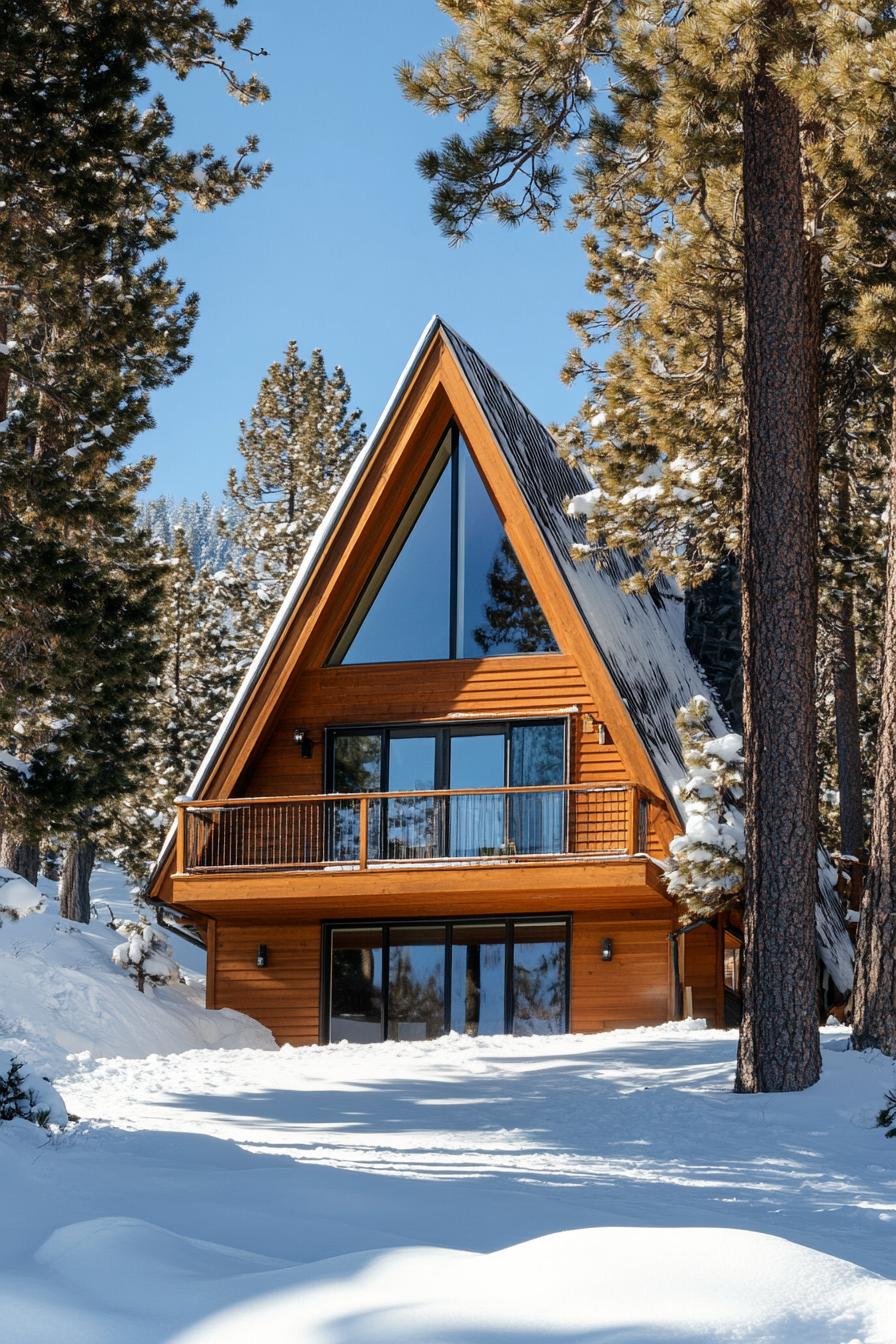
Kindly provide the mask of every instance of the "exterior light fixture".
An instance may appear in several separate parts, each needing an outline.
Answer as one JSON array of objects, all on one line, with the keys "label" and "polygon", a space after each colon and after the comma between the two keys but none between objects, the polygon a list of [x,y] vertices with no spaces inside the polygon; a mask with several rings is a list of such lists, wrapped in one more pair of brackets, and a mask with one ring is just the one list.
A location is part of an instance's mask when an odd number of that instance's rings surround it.
[{"label": "exterior light fixture", "polygon": [[256,963],[256,967],[263,968],[267,966],[268,958],[267,944],[259,944],[257,948]]},{"label": "exterior light fixture", "polygon": [[598,725],[598,741],[600,745],[606,745],[608,740],[607,732],[605,723],[601,721]]},{"label": "exterior light fixture", "polygon": [[307,730],[297,727],[293,729],[293,740],[300,749],[301,754],[303,758],[310,758],[312,755],[314,744]]},{"label": "exterior light fixture", "polygon": [[603,940],[602,947],[602,958],[604,961],[608,961],[612,960],[613,954],[613,940],[611,937],[607,937]]},{"label": "exterior light fixture", "polygon": [[582,727],[584,732],[589,733],[594,732],[594,724],[595,722],[593,716],[589,713],[585,713],[582,717]]}]

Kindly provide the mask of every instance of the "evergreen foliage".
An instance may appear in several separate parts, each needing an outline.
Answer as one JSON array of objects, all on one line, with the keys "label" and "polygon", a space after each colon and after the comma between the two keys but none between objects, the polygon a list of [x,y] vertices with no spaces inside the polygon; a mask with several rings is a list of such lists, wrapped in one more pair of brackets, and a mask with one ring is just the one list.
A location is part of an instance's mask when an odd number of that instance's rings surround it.
[{"label": "evergreen foliage", "polygon": [[4,1073],[0,1073],[0,1123],[17,1118],[21,1118],[35,1123],[45,1129],[50,1121],[51,1112],[49,1107],[42,1105],[34,1088],[28,1085],[22,1061],[13,1055]]},{"label": "evergreen foliage", "polygon": [[197,571],[207,568],[214,572],[224,568],[230,561],[238,559],[239,551],[234,553],[233,531],[226,504],[215,504],[205,490],[198,499],[176,499],[171,496],[160,496],[145,502],[141,507],[140,523],[167,552],[174,549],[176,532],[180,532],[185,539],[193,565]]},{"label": "evergreen foliage", "polygon": [[112,961],[132,976],[139,991],[144,993],[147,985],[154,987],[177,982],[181,976],[166,937],[142,918],[136,921],[117,920],[115,928],[125,939],[112,950]]},{"label": "evergreen foliage", "polygon": [[152,547],[138,524],[134,495],[146,482],[149,463],[122,467],[124,451],[150,423],[149,395],[187,367],[186,345],[197,314],[197,299],[169,276],[158,252],[175,237],[177,215],[186,199],[202,210],[226,203],[265,180],[269,167],[259,162],[252,136],[230,158],[212,149],[174,149],[172,115],[161,96],[151,96],[150,70],[164,69],[182,79],[199,68],[217,67],[230,93],[245,104],[268,96],[257,76],[241,77],[230,62],[238,54],[248,57],[249,20],[222,26],[207,7],[168,0],[66,3],[61,0],[28,0],[0,6],[4,40],[0,61],[0,106],[5,126],[0,193],[6,204],[0,220],[0,508],[0,741],[31,765],[29,777],[4,775],[4,851],[14,851],[16,833],[33,845],[49,826],[76,838],[103,819],[139,767],[142,713],[156,655],[152,628],[158,594]]},{"label": "evergreen foliage", "polygon": [[144,878],[170,824],[171,799],[182,794],[201,760],[229,702],[240,663],[232,632],[230,597],[225,576],[206,567],[197,571],[186,534],[175,526],[173,551],[161,561],[163,593],[156,633],[162,657],[149,690],[143,723],[135,724],[130,745],[150,767],[119,804],[107,838],[115,857],[135,880]]},{"label": "evergreen foliage", "polygon": [[360,410],[350,408],[351,390],[339,365],[328,374],[321,349],[314,349],[307,364],[299,355],[297,343],[290,340],[282,360],[271,365],[260,386],[258,397],[247,421],[242,422],[239,448],[245,463],[241,474],[231,469],[227,487],[228,512],[221,522],[221,531],[234,553],[227,568],[227,580],[233,604],[235,634],[246,664],[254,655],[272,618],[278,608],[312,538],[362,444],[365,431]]},{"label": "evergreen foliage", "polygon": [[686,821],[685,834],[672,840],[666,871],[667,889],[682,909],[682,922],[712,916],[732,905],[743,894],[744,844],[742,817],[736,807],[743,795],[743,760],[741,736],[730,732],[721,738],[712,736],[709,726],[711,707],[703,697],[696,697],[678,713],[676,722],[688,775],[677,785],[676,795],[683,805]]}]

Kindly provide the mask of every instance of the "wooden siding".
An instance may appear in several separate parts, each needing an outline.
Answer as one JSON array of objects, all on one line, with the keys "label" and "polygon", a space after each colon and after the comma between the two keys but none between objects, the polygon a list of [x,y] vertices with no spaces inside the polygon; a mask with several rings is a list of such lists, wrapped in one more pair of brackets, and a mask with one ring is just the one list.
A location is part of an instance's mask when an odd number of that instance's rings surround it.
[{"label": "wooden siding", "polygon": [[[214,945],[209,947],[210,967],[212,956],[215,964],[209,981],[214,987],[214,999],[209,995],[208,1007],[234,1009],[252,1016],[271,1030],[279,1043],[287,1042],[297,1045],[318,1043],[319,1036],[320,994],[320,926],[317,922],[281,924],[233,924],[217,921]],[[269,963],[263,969],[255,966],[258,944],[266,944]]]},{"label": "wooden siding", "polygon": [[702,925],[681,936],[679,940],[681,981],[683,989],[690,988],[692,999],[692,1010],[694,1018],[705,1018],[710,1027],[722,1025],[723,987],[720,940],[718,931],[713,925]]},{"label": "wooden siding", "polygon": [[[570,782],[622,782],[632,778],[613,741],[599,741],[600,714],[572,657],[547,654],[538,656],[314,669],[295,674],[265,740],[234,795],[249,797],[323,793],[324,789],[324,732],[327,727],[529,717],[570,717]],[[292,738],[296,726],[309,731],[315,746],[312,757],[303,759]],[[585,715],[591,715],[592,726],[589,732]]]},{"label": "wooden siding", "polygon": [[[666,902],[622,910],[578,912],[574,915],[572,934],[570,1004],[571,1031],[591,1032],[662,1023],[671,1017],[671,981],[669,935],[673,927],[672,912]],[[613,957],[609,962],[602,960],[602,945],[607,936],[613,939]]]},{"label": "wooden siding", "polygon": [[[646,901],[607,913],[573,912],[570,978],[570,1028],[577,1033],[660,1023],[669,1017],[670,978],[668,937],[673,921],[668,905]],[[270,1028],[278,1042],[296,1045],[318,1044],[320,1037],[320,980],[322,945],[321,922],[233,924],[218,920],[209,950],[209,1007],[232,1008],[248,1014]],[[480,906],[450,912],[434,901],[415,911],[422,916],[495,913]],[[607,936],[614,938],[613,961],[602,961],[601,945]],[[267,946],[268,966],[259,969],[255,964],[257,948],[261,942]],[[358,916],[388,919],[399,912],[392,908],[375,913],[357,911]]]}]

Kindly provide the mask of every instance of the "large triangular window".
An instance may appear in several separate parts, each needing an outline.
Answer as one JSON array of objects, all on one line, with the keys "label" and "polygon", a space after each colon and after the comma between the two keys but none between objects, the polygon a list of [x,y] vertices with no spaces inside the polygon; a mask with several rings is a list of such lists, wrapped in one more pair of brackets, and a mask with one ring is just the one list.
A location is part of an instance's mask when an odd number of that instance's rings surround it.
[{"label": "large triangular window", "polygon": [[331,664],[377,663],[462,658],[557,651],[557,646],[531,587],[520,566],[477,467],[460,435],[452,428],[445,437],[392,538],[380,558],[329,660]]}]

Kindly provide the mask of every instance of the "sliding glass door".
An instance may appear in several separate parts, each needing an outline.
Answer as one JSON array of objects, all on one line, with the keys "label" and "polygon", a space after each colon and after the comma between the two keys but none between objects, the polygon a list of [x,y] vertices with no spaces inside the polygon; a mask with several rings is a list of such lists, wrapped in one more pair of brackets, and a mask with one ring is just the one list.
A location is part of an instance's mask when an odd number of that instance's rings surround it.
[{"label": "sliding glass door", "polygon": [[[328,733],[328,791],[349,794],[372,792],[408,793],[381,804],[372,802],[368,810],[368,853],[371,860],[426,860],[436,858],[486,858],[501,854],[555,854],[565,852],[566,806],[564,794],[555,788],[566,779],[566,726],[563,720],[340,729]],[[359,802],[347,800],[334,803],[331,816],[329,856],[337,862],[358,858]],[[432,796],[448,789],[462,794],[447,800]],[[506,794],[507,787],[535,790],[525,794]]]},{"label": "sliding glass door", "polygon": [[326,973],[329,1041],[425,1040],[453,1031],[473,1036],[511,1033],[517,1035],[558,1034],[567,1030],[569,919],[559,917],[379,923],[349,928],[333,925],[326,934]]}]

